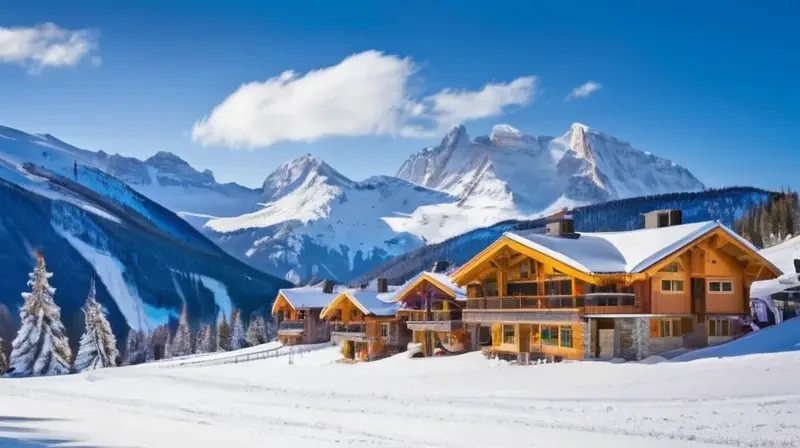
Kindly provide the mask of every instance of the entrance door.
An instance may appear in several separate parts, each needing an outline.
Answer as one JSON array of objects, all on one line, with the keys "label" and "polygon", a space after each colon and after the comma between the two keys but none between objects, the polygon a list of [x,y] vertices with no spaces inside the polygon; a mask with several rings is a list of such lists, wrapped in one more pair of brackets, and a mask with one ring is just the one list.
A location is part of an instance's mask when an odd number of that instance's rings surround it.
[{"label": "entrance door", "polygon": [[705,322],[706,316],[706,280],[703,278],[691,278],[691,297],[692,299],[691,304],[692,306],[691,311],[696,317],[698,323],[702,323]]}]

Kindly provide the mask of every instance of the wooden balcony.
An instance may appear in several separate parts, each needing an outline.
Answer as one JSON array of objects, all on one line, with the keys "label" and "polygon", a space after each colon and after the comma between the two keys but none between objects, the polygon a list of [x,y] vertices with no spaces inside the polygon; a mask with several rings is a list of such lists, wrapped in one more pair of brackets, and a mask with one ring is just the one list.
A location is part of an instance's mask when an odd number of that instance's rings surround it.
[{"label": "wooden balcony", "polygon": [[288,320],[280,323],[278,331],[279,334],[299,334],[305,332],[306,324],[305,320]]},{"label": "wooden balcony", "polygon": [[367,340],[367,326],[365,322],[331,322],[331,336],[334,341],[348,340],[361,342]]},{"label": "wooden balcony", "polygon": [[408,317],[406,324],[410,330],[421,330],[447,332],[462,328],[462,310],[450,310],[446,311],[438,310],[427,311],[421,310],[402,310],[398,312],[399,315]]},{"label": "wooden balcony", "polygon": [[594,293],[576,296],[524,296],[469,298],[464,313],[464,321],[471,322],[504,321],[527,321],[531,320],[544,321],[575,321],[579,315],[592,314],[634,314],[641,311],[636,305],[636,298],[634,294],[622,293]]}]

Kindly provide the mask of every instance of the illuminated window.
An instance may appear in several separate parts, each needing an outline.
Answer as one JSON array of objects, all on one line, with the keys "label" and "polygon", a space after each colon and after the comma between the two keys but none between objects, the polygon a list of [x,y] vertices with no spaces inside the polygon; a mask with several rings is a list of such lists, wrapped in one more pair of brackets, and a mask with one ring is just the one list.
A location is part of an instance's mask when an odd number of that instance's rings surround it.
[{"label": "illuminated window", "polygon": [[680,319],[651,319],[650,337],[657,338],[662,337],[678,337],[682,336],[681,321]]}]

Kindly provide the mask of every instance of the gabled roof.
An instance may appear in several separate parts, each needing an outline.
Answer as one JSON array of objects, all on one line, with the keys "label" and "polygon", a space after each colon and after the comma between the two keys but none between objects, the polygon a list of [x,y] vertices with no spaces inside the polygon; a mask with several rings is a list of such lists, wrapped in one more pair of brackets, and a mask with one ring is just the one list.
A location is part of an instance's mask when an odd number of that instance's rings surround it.
[{"label": "gabled roof", "polygon": [[334,305],[341,300],[350,300],[360,311],[366,315],[379,316],[383,317],[388,316],[393,316],[402,305],[398,303],[391,303],[381,300],[380,296],[384,294],[372,291],[348,290],[336,296],[335,300],[331,301],[329,306],[322,312],[321,317],[325,318]]},{"label": "gabled roof", "polygon": [[[713,232],[721,232],[727,235],[743,250],[758,258],[778,275],[781,271],[766,259],[758,254],[758,249],[734,232],[716,221],[703,222],[666,227],[619,232],[595,233],[580,233],[578,238],[557,237],[531,233],[506,233],[495,243],[472,260],[477,260],[509,242],[514,243],[550,258],[568,268],[589,276],[597,274],[634,274],[641,273],[683,248]],[[463,271],[458,271],[452,276],[456,279]],[[462,269],[473,263],[469,262]]]},{"label": "gabled roof", "polygon": [[[279,290],[279,296],[283,296],[293,309],[312,309],[316,308],[320,309],[325,307],[333,300],[337,297],[336,289],[334,293],[324,293],[321,285],[282,289]],[[275,304],[277,304],[277,299],[273,305],[273,313]]]},{"label": "gabled roof", "polygon": [[457,300],[466,300],[466,288],[461,287],[454,283],[450,277],[446,274],[423,271],[414,276],[396,289],[391,297],[382,298],[387,301],[397,301],[411,290],[424,281],[427,281],[434,285],[444,293]]},{"label": "gabled roof", "polygon": [[[561,262],[573,268],[589,274],[640,273],[685,246],[718,228],[757,255],[758,249],[734,232],[716,221],[703,222],[666,227],[619,232],[595,233],[581,233],[577,239],[547,236],[539,234],[523,235],[505,232],[504,236]],[[767,259],[762,260],[769,264]]]}]

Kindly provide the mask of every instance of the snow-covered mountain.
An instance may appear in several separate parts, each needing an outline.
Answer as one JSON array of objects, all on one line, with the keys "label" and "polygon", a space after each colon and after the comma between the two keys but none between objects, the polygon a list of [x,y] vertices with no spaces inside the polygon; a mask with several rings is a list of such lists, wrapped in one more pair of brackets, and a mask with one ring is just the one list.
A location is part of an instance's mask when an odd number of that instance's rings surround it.
[{"label": "snow-covered mountain", "polygon": [[65,177],[73,176],[74,163],[94,167],[123,181],[135,191],[171,209],[229,253],[263,271],[301,283],[320,277],[349,280],[393,257],[419,247],[509,219],[532,218],[565,206],[576,206],[627,197],[703,189],[703,184],[684,168],[577,123],[558,138],[528,136],[507,125],[495,126],[491,135],[470,139],[464,126],[454,127],[438,145],[411,156],[400,169],[397,177],[379,176],[354,182],[323,161],[309,155],[285,163],[268,175],[261,188],[253,189],[234,184],[219,184],[209,170],[199,172],[175,155],[162,151],[145,160],[79,149],[49,135],[31,135],[8,128],[0,128],[0,135],[17,140],[16,150],[6,149],[6,159],[45,166]]},{"label": "snow-covered mountain", "polygon": [[464,126],[454,127],[438,146],[426,149],[410,157],[399,170],[398,177],[457,196],[463,208],[482,208],[490,206],[509,210],[511,214],[533,214],[569,206],[583,205],[617,199],[682,191],[700,191],[705,186],[686,169],[672,162],[635,148],[628,143],[576,123],[564,134],[556,138],[525,135],[508,125],[495,125],[490,136],[480,136],[471,141]]},{"label": "snow-covered mountain", "polygon": [[352,181],[321,160],[308,154],[282,165],[268,176],[262,187],[259,210],[235,217],[210,219],[203,228],[225,250],[268,272],[285,274],[288,279],[299,282],[315,277],[347,280],[356,272],[361,272],[388,258],[407,252],[424,244],[424,240],[419,234],[398,229],[408,216],[421,206],[453,202],[454,198],[445,193],[425,188],[397,178],[378,176],[358,182]]},{"label": "snow-covered mountain", "polygon": [[0,281],[0,337],[11,338],[16,328],[17,310],[22,302],[21,292],[26,290],[27,275],[35,264],[34,250],[40,250],[46,257],[48,268],[55,274],[50,283],[57,289],[55,298],[62,311],[63,320],[74,343],[83,329],[83,318],[80,308],[84,302],[92,276],[97,279],[97,297],[109,314],[118,339],[123,340],[128,328],[140,329],[153,328],[176,316],[185,303],[193,320],[213,321],[221,311],[229,315],[232,307],[240,307],[246,315],[255,310],[267,308],[279,288],[289,286],[287,282],[263,273],[233,258],[177,215],[139,193],[124,182],[91,164],[97,154],[66,146],[47,136],[36,136],[0,127]]}]

